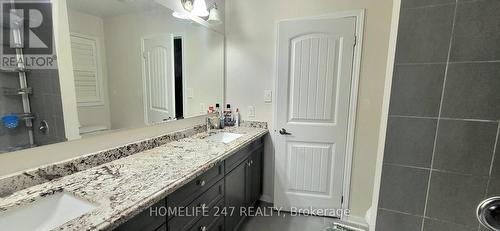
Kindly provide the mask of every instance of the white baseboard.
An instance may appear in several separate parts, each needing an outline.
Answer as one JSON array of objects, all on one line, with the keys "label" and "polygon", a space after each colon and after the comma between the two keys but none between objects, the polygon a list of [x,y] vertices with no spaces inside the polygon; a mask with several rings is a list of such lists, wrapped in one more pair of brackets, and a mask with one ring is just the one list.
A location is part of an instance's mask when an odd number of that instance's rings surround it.
[{"label": "white baseboard", "polygon": [[358,228],[361,228],[367,230],[369,229],[369,225],[363,217],[353,216],[347,216],[341,221],[354,226]]},{"label": "white baseboard", "polygon": [[273,204],[273,202],[272,198],[268,195],[262,195],[260,198],[260,200],[265,202]]}]

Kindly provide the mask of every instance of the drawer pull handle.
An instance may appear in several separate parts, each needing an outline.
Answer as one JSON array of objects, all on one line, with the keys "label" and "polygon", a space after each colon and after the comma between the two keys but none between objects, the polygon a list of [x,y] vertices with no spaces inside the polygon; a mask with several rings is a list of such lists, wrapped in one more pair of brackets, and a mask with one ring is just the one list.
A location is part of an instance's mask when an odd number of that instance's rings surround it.
[{"label": "drawer pull handle", "polygon": [[197,183],[199,186],[204,186],[206,184],[205,180],[198,180]]},{"label": "drawer pull handle", "polygon": [[205,226],[201,226],[200,229],[200,231],[206,231],[207,229],[207,227]]}]

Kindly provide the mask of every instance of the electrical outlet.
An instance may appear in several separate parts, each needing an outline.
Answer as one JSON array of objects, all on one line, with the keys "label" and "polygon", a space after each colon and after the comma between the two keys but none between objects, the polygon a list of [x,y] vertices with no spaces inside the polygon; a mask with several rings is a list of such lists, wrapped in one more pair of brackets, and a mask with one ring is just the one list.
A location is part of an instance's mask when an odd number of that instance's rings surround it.
[{"label": "electrical outlet", "polygon": [[272,101],[272,91],[270,90],[264,90],[264,102],[267,103],[271,103]]},{"label": "electrical outlet", "polygon": [[248,117],[252,117],[251,118],[255,117],[256,112],[255,111],[255,106],[248,106]]}]

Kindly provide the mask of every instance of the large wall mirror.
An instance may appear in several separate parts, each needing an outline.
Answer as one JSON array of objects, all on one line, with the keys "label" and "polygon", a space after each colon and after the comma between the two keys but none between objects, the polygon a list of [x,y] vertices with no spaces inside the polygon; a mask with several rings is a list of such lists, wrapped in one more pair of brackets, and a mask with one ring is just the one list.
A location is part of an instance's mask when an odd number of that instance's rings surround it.
[{"label": "large wall mirror", "polygon": [[[167,7],[170,0],[155,1],[151,0],[65,0],[65,18],[55,18],[63,28],[57,33],[66,33],[69,39],[56,41],[55,46],[71,55],[71,60],[58,60],[59,69],[49,70],[34,70],[25,73],[26,83],[20,85],[19,73],[12,71],[0,71],[0,81],[3,90],[0,96],[0,115],[2,119],[2,125],[0,129],[0,153],[10,152],[22,149],[109,133],[116,130],[142,127],[206,114],[208,106],[223,102],[224,92],[224,33],[197,21],[208,20],[205,18],[174,17],[172,8]],[[224,4],[223,0],[206,1],[209,9],[216,3],[219,14],[223,16]],[[72,76],[62,72],[62,68],[71,69]],[[25,113],[26,102],[29,106],[32,113]],[[59,12],[56,17],[63,15]]]}]

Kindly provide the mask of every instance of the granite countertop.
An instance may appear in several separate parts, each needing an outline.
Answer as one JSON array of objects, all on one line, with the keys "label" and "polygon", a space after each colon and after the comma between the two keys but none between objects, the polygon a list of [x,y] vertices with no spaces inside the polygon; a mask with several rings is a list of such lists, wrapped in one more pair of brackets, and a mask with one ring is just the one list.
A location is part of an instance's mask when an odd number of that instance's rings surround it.
[{"label": "granite countertop", "polygon": [[109,230],[115,228],[145,209],[164,198],[169,194],[190,181],[227,157],[256,139],[268,133],[268,129],[253,127],[231,127],[220,131],[243,134],[243,136],[228,144],[216,142],[204,139],[208,134],[203,132],[164,145],[113,161],[41,184],[18,191],[0,201],[0,212],[16,206],[27,204],[50,194],[63,191],[89,201],[97,205],[96,209],[66,223],[55,230]]}]

